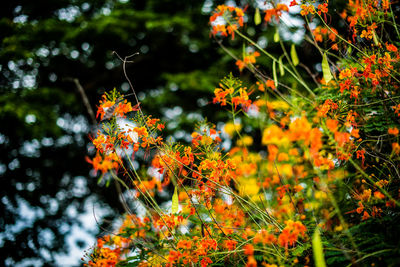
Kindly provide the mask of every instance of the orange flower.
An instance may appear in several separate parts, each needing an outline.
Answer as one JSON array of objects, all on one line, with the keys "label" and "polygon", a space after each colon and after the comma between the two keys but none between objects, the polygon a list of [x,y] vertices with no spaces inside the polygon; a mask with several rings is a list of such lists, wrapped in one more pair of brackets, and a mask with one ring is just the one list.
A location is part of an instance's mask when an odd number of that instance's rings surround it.
[{"label": "orange flower", "polygon": [[300,117],[302,118],[298,118],[293,121],[289,126],[289,131],[290,139],[293,141],[297,141],[304,140],[309,141],[310,132],[312,129],[311,125],[305,116]]},{"label": "orange flower", "polygon": [[264,84],[261,83],[257,81],[256,84],[258,86],[258,90],[262,92],[264,92],[265,91]]},{"label": "orange flower", "polygon": [[358,203],[358,207],[359,206],[356,210],[356,212],[359,214],[361,214],[364,209],[364,206],[360,200]]},{"label": "orange flower", "polygon": [[236,110],[237,106],[241,105],[243,109],[243,110],[247,111],[248,109],[251,105],[252,101],[250,100],[246,91],[246,88],[240,88],[239,91],[239,96],[232,97],[231,101],[234,106],[235,110]]},{"label": "orange flower", "polygon": [[359,129],[357,129],[353,128],[350,133],[350,135],[356,138],[360,138],[359,131]]},{"label": "orange flower", "polygon": [[138,136],[141,137],[148,137],[148,133],[146,127],[142,126],[143,127],[136,127],[132,130],[136,132],[137,132]]},{"label": "orange flower", "polygon": [[166,214],[162,216],[162,220],[161,218],[155,222],[155,226],[159,229],[161,229],[165,226],[170,230],[175,228],[176,227],[183,221],[183,217],[181,216],[176,216],[173,214]]},{"label": "orange flower", "polygon": [[392,149],[393,153],[398,154],[400,154],[400,146],[397,142],[393,142],[395,143],[392,143]]},{"label": "orange flower", "polygon": [[106,94],[103,94],[102,96],[102,100],[99,101],[100,105],[98,106],[97,115],[96,113],[96,118],[98,118],[100,114],[100,118],[102,121],[107,110],[108,109],[112,107],[115,104],[116,100],[117,99],[111,100],[108,99]]},{"label": "orange flower", "polygon": [[366,219],[370,218],[370,216],[367,211],[364,211],[362,218],[362,220],[368,220]]},{"label": "orange flower", "polygon": [[350,69],[346,68],[347,69],[342,70],[339,75],[339,79],[343,79],[352,77],[352,73]]},{"label": "orange flower", "polygon": [[214,262],[208,257],[204,257],[201,261],[201,267],[205,267],[209,265],[207,264],[210,264]]},{"label": "orange flower", "polygon": [[221,103],[221,107],[222,106],[226,105],[227,101],[226,97],[230,94],[234,93],[233,92],[233,88],[230,88],[225,90],[220,88],[216,88],[214,91],[215,96],[213,100],[213,103]]},{"label": "orange flower", "polygon": [[376,23],[375,22],[373,23],[371,24],[373,25],[367,26],[367,30],[362,30],[362,32],[360,36],[362,38],[372,39],[373,37],[374,31],[377,27]]},{"label": "orange flower", "polygon": [[157,130],[162,131],[165,127],[165,125],[161,123],[157,125]]},{"label": "orange flower", "polygon": [[365,156],[365,152],[367,152],[363,149],[361,150],[356,151],[357,159],[360,159],[361,157],[362,163],[362,167],[364,167]]},{"label": "orange flower", "polygon": [[336,133],[337,132],[338,124],[339,122],[337,120],[329,119],[326,122],[327,127],[332,133]]},{"label": "orange flower", "polygon": [[100,131],[99,130],[98,135],[92,142],[94,146],[95,146],[97,150],[101,152],[105,150],[104,149],[107,143],[107,137],[104,135],[100,133]]},{"label": "orange flower", "polygon": [[371,215],[374,217],[381,217],[382,209],[380,208],[375,207],[377,206],[373,206],[372,209]]},{"label": "orange flower", "polygon": [[243,60],[237,60],[235,64],[237,65],[240,71],[241,71],[247,66],[250,64],[252,64],[256,63],[256,57],[259,57],[260,55],[261,54],[257,51],[250,53],[244,56]]},{"label": "orange flower", "polygon": [[190,250],[192,247],[193,242],[189,240],[180,240],[177,245],[177,248],[180,249],[180,248],[186,250]]},{"label": "orange flower", "polygon": [[326,3],[322,3],[324,4],[319,4],[318,7],[318,13],[320,16],[322,12],[323,13],[326,14],[328,11],[328,4]]},{"label": "orange flower", "polygon": [[312,32],[316,41],[318,42],[322,42],[323,40],[323,35],[321,33],[321,27],[319,26],[314,30],[312,31],[314,32]]},{"label": "orange flower", "polygon": [[178,262],[182,255],[181,252],[177,251],[171,250],[169,252],[168,261],[169,263],[173,263]]},{"label": "orange flower", "polygon": [[284,153],[279,153],[278,156],[278,162],[287,161],[289,160],[289,158],[288,154]]},{"label": "orange flower", "polygon": [[301,8],[300,14],[303,16],[305,16],[309,14],[313,14],[315,13],[315,9],[313,5],[307,5],[303,4],[300,6]]},{"label": "orange flower", "polygon": [[119,157],[115,154],[117,153],[110,153],[106,155],[103,156],[99,153],[97,153],[95,157],[91,160],[87,158],[86,160],[93,165],[93,168],[97,171],[101,171],[103,174],[109,171],[109,170],[118,169],[119,165]]},{"label": "orange flower", "polygon": [[265,15],[264,19],[266,22],[270,22],[273,17],[275,17],[276,21],[279,22],[279,18],[282,14],[282,11],[288,12],[289,9],[288,9],[287,5],[279,3],[279,4],[276,5],[276,8],[272,8],[272,9],[265,10]]},{"label": "orange flower", "polygon": [[244,254],[248,256],[250,256],[254,254],[254,249],[253,245],[249,244],[247,244],[243,246],[244,250]]},{"label": "orange flower", "polygon": [[393,52],[397,52],[398,51],[397,47],[392,44],[386,44],[386,47],[388,51]]},{"label": "orange flower", "polygon": [[241,71],[246,67],[246,63],[245,65],[244,61],[240,60],[237,60],[235,64],[237,65],[240,71]]},{"label": "orange flower", "polygon": [[266,86],[274,90],[276,89],[275,84],[273,80],[267,80],[266,82]]},{"label": "orange flower", "polygon": [[382,1],[381,6],[382,4],[382,9],[385,10],[389,9],[390,3],[390,1],[388,0],[382,0],[381,3]]},{"label": "orange flower", "polygon": [[90,256],[91,260],[88,262],[88,266],[94,267],[107,266],[113,267],[122,259],[120,258],[121,250],[119,246],[118,246],[114,249],[112,249],[107,247],[103,247],[104,243],[109,241],[109,236],[106,236],[107,241],[106,240],[98,239],[98,245]]},{"label": "orange flower", "polygon": [[148,127],[153,127],[159,120],[160,119],[151,118],[151,116],[147,119],[146,123]]},{"label": "orange flower", "polygon": [[114,112],[117,115],[121,117],[125,117],[126,112],[127,113],[138,109],[138,107],[133,108],[130,102],[127,102],[127,100],[125,100],[124,103],[120,103],[116,108]]},{"label": "orange flower", "polygon": [[261,243],[265,245],[268,244],[275,244],[276,242],[276,238],[273,234],[269,233],[265,230],[261,230],[260,232],[255,235],[254,239],[254,243],[256,244]]},{"label": "orange flower", "polygon": [[394,200],[389,200],[391,201],[387,201],[385,205],[386,207],[395,208],[396,206],[396,204]]},{"label": "orange flower", "polygon": [[325,100],[324,104],[323,104],[318,107],[317,108],[318,111],[317,116],[320,117],[326,117],[329,111],[338,109],[338,105],[330,99],[326,99],[328,100]]},{"label": "orange flower", "polygon": [[293,246],[297,240],[299,236],[305,236],[306,228],[301,222],[297,221],[295,222],[291,220],[287,220],[289,221],[285,221],[286,226],[282,231],[278,238],[278,244],[283,247],[288,248],[288,246]]},{"label": "orange flower", "polygon": [[394,113],[398,115],[400,118],[400,104],[394,106],[390,106],[394,109]]},{"label": "orange flower", "polygon": [[212,27],[212,33],[213,35],[217,35],[218,33],[225,37],[228,36],[227,31],[225,25],[219,24]]},{"label": "orange flower", "polygon": [[371,189],[365,189],[361,195],[360,194],[359,199],[363,200],[361,201],[366,201],[368,202],[371,196]]},{"label": "orange flower", "polygon": [[399,131],[397,127],[393,127],[395,128],[389,128],[388,130],[388,134],[396,136],[399,134]]},{"label": "orange flower", "polygon": [[250,256],[249,255],[248,260],[246,264],[246,267],[257,267],[257,262],[254,257],[255,256]]},{"label": "orange flower", "polygon": [[[244,12],[241,8],[237,7],[227,6],[223,5],[219,5],[210,18],[210,24],[214,24],[212,27],[212,32],[211,32],[214,36],[218,34],[225,37],[230,34],[234,40],[234,33],[238,28],[243,26],[244,18]],[[224,20],[228,20],[228,26],[225,26],[225,24],[215,24],[218,17],[223,17]]]},{"label": "orange flower", "polygon": [[383,187],[389,184],[390,183],[386,180],[380,180],[375,183],[378,187]]},{"label": "orange flower", "polygon": [[378,191],[375,191],[374,193],[374,197],[381,200],[385,198],[385,195]]},{"label": "orange flower", "polygon": [[234,240],[225,240],[224,244],[226,248],[230,251],[231,251],[235,249],[238,242]]},{"label": "orange flower", "polygon": [[336,132],[334,136],[335,140],[338,144],[339,147],[343,147],[344,145],[350,141],[350,134],[346,132]]}]

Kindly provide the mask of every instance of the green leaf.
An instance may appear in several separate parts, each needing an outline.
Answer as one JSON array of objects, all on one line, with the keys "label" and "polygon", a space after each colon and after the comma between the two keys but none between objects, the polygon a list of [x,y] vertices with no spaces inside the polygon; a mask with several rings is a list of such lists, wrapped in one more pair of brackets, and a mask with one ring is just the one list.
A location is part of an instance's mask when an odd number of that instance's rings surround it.
[{"label": "green leaf", "polygon": [[277,27],[276,30],[276,31],[274,35],[274,42],[279,42],[280,38],[279,31]]},{"label": "green leaf", "polygon": [[259,8],[256,8],[256,11],[254,17],[254,21],[255,25],[259,25],[261,22],[261,17],[260,13]]},{"label": "green leaf", "polygon": [[373,32],[373,40],[375,45],[378,46],[379,44],[375,31],[373,29],[372,34]]},{"label": "green leaf", "polygon": [[291,53],[290,51],[292,61],[294,66],[297,66],[299,63],[299,61],[295,47],[295,46],[293,43],[291,47]]},{"label": "green leaf", "polygon": [[282,59],[284,55],[283,54],[280,58],[279,56],[279,64],[280,76],[283,76],[285,72],[284,67],[282,61]]},{"label": "green leaf", "polygon": [[324,257],[323,248],[320,235],[319,228],[316,228],[312,238],[312,243],[313,253],[315,264],[316,267],[326,267],[326,265]]},{"label": "green leaf", "polygon": [[102,181],[104,177],[104,174],[103,174],[98,178],[97,183],[98,184],[100,184]]},{"label": "green leaf", "polygon": [[278,85],[278,82],[276,70],[276,62],[274,59],[273,64],[273,76],[275,87],[279,86]]},{"label": "green leaf", "polygon": [[347,49],[347,53],[350,55],[352,52],[352,46],[349,45]]},{"label": "green leaf", "polygon": [[174,214],[178,212],[179,208],[179,202],[177,190],[177,187],[175,187],[174,193],[172,197],[172,201],[171,212],[172,213]]},{"label": "green leaf", "polygon": [[331,81],[333,77],[331,73],[331,72],[327,58],[326,53],[324,53],[322,62],[322,66],[323,76],[326,83],[326,84],[330,81]]}]

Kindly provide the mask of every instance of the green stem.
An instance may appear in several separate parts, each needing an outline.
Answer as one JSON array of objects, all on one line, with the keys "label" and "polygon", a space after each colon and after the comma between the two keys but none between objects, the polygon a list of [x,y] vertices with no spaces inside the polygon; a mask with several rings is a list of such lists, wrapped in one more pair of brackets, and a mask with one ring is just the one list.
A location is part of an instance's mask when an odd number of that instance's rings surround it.
[{"label": "green stem", "polygon": [[[235,33],[250,43],[271,59],[278,64],[279,64],[279,60],[275,58],[272,54],[269,53],[252,40],[237,30],[235,30]],[[308,86],[301,78],[297,77],[297,75],[290,70],[287,66],[283,65],[283,68],[297,80],[310,94],[314,99],[316,96],[314,93]]]}]

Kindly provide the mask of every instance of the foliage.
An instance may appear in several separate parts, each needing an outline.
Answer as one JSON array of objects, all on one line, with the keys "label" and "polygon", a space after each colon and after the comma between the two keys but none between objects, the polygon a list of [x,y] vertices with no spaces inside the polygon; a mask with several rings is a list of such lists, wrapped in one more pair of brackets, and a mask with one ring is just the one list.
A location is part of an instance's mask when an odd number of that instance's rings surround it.
[{"label": "foliage", "polygon": [[[398,143],[400,107],[398,101],[400,54],[398,48],[400,36],[390,1],[350,1],[340,14],[349,24],[345,32],[341,32],[329,25],[329,1],[316,4],[312,1],[291,1],[289,5],[278,3],[255,7],[255,14],[261,8],[264,13],[264,24],[279,27],[284,14],[297,7],[310,32],[303,38],[315,46],[315,51],[321,55],[321,71],[311,84],[298,70],[301,65],[295,46],[291,45],[290,56],[279,35],[273,39],[281,44],[283,57],[276,57],[245,33],[246,19],[256,17],[255,24],[259,25],[258,15],[246,17],[246,11],[239,7],[219,5],[210,18],[211,33],[227,53],[237,59],[236,64],[240,71],[253,74],[255,80],[242,80],[229,73],[214,90],[213,104],[218,104],[231,118],[218,126],[206,121],[199,122],[191,136],[191,145],[163,139],[164,124],[158,119],[146,114],[126,100],[119,101],[119,93],[105,94],[99,104],[98,115],[103,119],[108,109],[113,111],[110,119],[102,122],[102,128],[92,140],[98,154],[90,161],[95,170],[102,173],[101,179],[120,183],[141,207],[127,212],[117,234],[100,237],[88,257],[88,266],[138,266],[213,265],[258,266],[298,265],[353,264],[395,265],[400,262],[399,247],[399,161],[400,147]],[[222,44],[222,38],[229,37],[244,40],[242,55],[237,56]],[[148,164],[138,168],[134,162],[139,158]],[[160,205],[164,199],[171,199],[171,208]],[[278,80],[277,64],[282,74],[291,78]],[[313,28],[311,21],[318,21],[320,25]],[[263,71],[263,61],[271,68]],[[293,82],[290,87],[285,81]]]}]

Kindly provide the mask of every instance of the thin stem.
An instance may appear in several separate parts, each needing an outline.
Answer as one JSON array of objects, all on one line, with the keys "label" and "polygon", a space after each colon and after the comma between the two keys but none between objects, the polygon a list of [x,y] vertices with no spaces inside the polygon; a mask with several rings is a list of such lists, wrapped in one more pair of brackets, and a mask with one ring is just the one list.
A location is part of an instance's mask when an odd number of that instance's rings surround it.
[{"label": "thin stem", "polygon": [[[269,53],[252,40],[237,30],[235,30],[235,33],[250,43],[255,47],[258,49],[267,56],[274,61],[279,64],[279,60],[275,58],[272,54]],[[310,94],[314,99],[316,96],[314,93],[302,79],[296,76],[296,74],[291,71],[287,66],[283,65],[283,68],[297,80]]]}]

